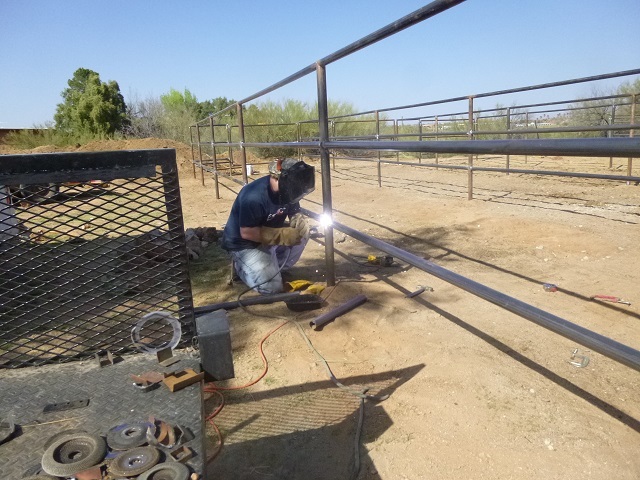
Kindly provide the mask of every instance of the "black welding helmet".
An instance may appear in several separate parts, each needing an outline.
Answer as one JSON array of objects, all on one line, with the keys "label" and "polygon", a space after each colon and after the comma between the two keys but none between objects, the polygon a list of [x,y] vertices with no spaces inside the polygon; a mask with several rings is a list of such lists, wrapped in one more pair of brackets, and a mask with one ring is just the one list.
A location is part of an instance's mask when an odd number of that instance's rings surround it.
[{"label": "black welding helmet", "polygon": [[278,179],[278,185],[280,200],[280,204],[290,204],[298,202],[305,196],[315,190],[315,168],[298,159],[286,158],[277,160],[271,163],[269,167],[269,172]]}]

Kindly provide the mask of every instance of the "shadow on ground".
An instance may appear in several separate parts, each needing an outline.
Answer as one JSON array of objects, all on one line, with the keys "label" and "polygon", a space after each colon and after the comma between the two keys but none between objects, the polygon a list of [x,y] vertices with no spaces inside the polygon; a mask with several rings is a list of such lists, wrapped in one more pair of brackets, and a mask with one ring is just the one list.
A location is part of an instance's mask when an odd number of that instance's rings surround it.
[{"label": "shadow on ground", "polygon": [[[327,380],[252,392],[241,390],[225,393],[225,408],[214,418],[223,435],[224,445],[220,452],[207,468],[209,478],[257,479],[269,478],[321,480],[359,478],[378,478],[375,467],[366,453],[363,443],[371,443],[392,426],[392,420],[384,410],[384,402],[365,401],[363,426],[359,432],[360,399]],[[378,396],[390,395],[424,368],[423,363],[406,368],[372,375],[350,377],[340,382],[350,389],[359,390],[369,386],[369,393]],[[215,396],[204,403],[208,412],[214,410],[219,402]],[[212,428],[208,425],[208,436],[217,441]]]}]

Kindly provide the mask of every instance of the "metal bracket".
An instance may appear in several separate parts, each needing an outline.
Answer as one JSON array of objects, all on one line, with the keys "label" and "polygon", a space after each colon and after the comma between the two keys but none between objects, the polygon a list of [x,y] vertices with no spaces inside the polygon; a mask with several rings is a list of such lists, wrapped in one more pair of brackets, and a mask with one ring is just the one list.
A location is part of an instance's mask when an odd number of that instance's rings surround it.
[{"label": "metal bracket", "polygon": [[105,351],[107,352],[100,352],[95,354],[95,357],[99,367],[101,368],[106,366],[113,365],[115,362],[114,358],[111,352],[109,351]]},{"label": "metal bracket", "polygon": [[184,463],[190,459],[194,456],[194,451],[190,447],[184,446],[180,446],[168,452],[169,456],[175,461],[182,463]]},{"label": "metal bracket", "polygon": [[570,364],[580,368],[584,368],[588,365],[590,360],[588,356],[578,354],[578,348],[574,349],[571,356],[571,360],[569,362]]},{"label": "metal bracket", "polygon": [[161,365],[167,367],[179,361],[179,357],[174,357],[172,352],[173,352],[172,348],[164,348],[166,349],[158,350],[156,354],[158,361]]}]

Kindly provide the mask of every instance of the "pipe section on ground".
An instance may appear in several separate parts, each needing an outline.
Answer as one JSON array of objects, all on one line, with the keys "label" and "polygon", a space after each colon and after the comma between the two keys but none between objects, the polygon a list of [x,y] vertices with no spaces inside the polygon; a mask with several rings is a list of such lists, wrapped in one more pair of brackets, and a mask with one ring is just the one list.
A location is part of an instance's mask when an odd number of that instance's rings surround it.
[{"label": "pipe section on ground", "polygon": [[332,310],[321,315],[311,321],[309,325],[316,330],[320,330],[327,323],[361,305],[368,300],[366,296],[362,294],[359,294],[348,301]]},{"label": "pipe section on ground", "polygon": [[301,294],[298,292],[291,292],[289,293],[283,293],[271,295],[264,295],[252,297],[249,297],[240,301],[231,301],[194,308],[194,315],[196,316],[222,309],[227,310],[237,308],[241,306],[247,306],[263,304],[269,304],[281,301],[284,302],[293,299]]}]

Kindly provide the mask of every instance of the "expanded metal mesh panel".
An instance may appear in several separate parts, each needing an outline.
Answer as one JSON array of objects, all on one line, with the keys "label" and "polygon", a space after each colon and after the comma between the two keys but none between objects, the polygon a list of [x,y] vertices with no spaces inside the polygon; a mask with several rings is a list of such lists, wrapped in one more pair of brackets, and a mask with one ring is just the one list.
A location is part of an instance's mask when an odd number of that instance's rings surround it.
[{"label": "expanded metal mesh panel", "polygon": [[[106,352],[121,353],[133,350],[131,331],[144,315],[156,311],[168,312],[180,320],[183,344],[193,337],[193,310],[174,150],[141,150],[131,151],[0,156],[0,367],[9,368],[86,358]],[[145,322],[139,331],[140,341],[151,348],[162,348],[173,338],[174,328],[160,316],[158,321]]]}]

